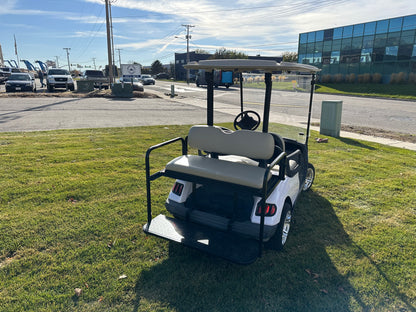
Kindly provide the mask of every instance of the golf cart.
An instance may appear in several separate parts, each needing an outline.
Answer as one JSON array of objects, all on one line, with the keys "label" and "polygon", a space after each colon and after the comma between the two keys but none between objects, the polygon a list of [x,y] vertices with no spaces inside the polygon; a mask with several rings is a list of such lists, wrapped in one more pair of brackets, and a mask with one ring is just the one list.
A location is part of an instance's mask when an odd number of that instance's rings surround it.
[{"label": "golf cart", "polygon": [[[148,220],[143,229],[145,233],[167,239],[240,264],[251,264],[261,255],[265,244],[278,251],[285,245],[291,224],[293,208],[301,192],[309,189],[313,183],[315,172],[314,167],[308,163],[308,142],[315,75],[319,69],[313,66],[294,63],[279,63],[267,60],[226,60],[208,60],[189,63],[186,67],[190,69],[205,70],[207,83],[207,125],[196,125],[191,127],[186,138],[178,137],[151,147],[147,151],[145,160],[146,166],[147,206]],[[301,139],[286,138],[277,133],[269,133],[269,120],[273,72],[280,77],[300,72],[302,81],[309,80],[306,106],[307,114],[307,124],[306,135],[301,135]],[[234,119],[234,131],[214,124],[214,70],[232,71],[240,74],[240,91],[241,111]],[[263,122],[257,112],[243,109],[243,73],[254,71],[264,73],[265,91]],[[167,177],[176,179],[165,204],[170,216],[162,214],[152,218],[151,181],[161,177]],[[168,162],[163,170],[150,174],[150,154],[155,150],[179,142],[182,148],[182,155]],[[285,91],[285,95],[294,96],[298,93]],[[253,131],[262,124],[262,131]],[[190,149],[194,150],[194,154],[188,153]]]}]

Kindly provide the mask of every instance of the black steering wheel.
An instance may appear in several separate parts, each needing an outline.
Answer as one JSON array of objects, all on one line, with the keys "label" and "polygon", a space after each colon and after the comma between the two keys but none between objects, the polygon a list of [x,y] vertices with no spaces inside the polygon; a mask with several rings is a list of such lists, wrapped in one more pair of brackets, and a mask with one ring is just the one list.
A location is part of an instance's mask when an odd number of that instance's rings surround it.
[{"label": "black steering wheel", "polygon": [[260,119],[261,121],[260,115],[256,112],[251,110],[247,110],[242,112],[235,117],[234,123],[234,127],[237,131],[242,129],[247,130],[255,130],[260,124]]}]

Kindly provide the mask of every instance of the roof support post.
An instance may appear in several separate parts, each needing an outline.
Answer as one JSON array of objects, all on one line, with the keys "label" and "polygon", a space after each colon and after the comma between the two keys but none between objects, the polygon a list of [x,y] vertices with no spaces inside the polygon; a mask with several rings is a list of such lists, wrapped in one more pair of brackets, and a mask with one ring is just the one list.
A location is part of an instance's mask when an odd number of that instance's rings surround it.
[{"label": "roof support post", "polygon": [[272,80],[271,78],[272,74],[270,73],[265,73],[265,83],[266,87],[265,94],[264,108],[263,123],[263,132],[266,133],[268,132],[269,123],[270,107],[271,98],[272,86]]},{"label": "roof support post", "polygon": [[208,71],[209,70],[205,71],[205,77],[207,84],[207,125],[209,126],[213,126],[214,108],[214,78],[213,80],[214,70]]},{"label": "roof support post", "polygon": [[306,139],[305,143],[307,147],[309,139],[310,131],[311,113],[312,110],[313,96],[316,80],[316,74],[312,74],[311,85],[310,97],[308,115],[307,130],[306,135]]}]

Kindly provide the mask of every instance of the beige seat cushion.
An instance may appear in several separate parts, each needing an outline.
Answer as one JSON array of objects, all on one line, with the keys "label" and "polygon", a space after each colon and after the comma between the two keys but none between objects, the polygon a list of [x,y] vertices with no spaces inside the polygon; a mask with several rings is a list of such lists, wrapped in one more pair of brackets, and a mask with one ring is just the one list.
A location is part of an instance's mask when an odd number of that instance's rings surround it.
[{"label": "beige seat cushion", "polygon": [[[184,155],[171,160],[166,166],[166,171],[171,171],[210,179],[244,186],[257,189],[261,189],[263,186],[263,181],[266,169],[259,167],[236,162],[227,161],[208,157],[193,155]],[[267,177],[270,178],[271,174]]]}]

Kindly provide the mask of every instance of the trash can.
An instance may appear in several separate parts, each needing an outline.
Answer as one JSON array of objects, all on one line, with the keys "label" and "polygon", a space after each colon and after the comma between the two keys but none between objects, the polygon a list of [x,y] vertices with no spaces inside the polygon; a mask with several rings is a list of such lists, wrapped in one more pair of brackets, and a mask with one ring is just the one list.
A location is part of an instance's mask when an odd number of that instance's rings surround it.
[{"label": "trash can", "polygon": [[340,135],[341,126],[342,106],[342,101],[334,100],[330,100],[328,101],[322,101],[321,113],[320,126],[320,134],[322,134],[334,137],[339,137]]},{"label": "trash can", "polygon": [[114,96],[121,97],[132,97],[133,95],[133,88],[131,84],[127,83],[115,83],[112,88],[112,93]]}]

